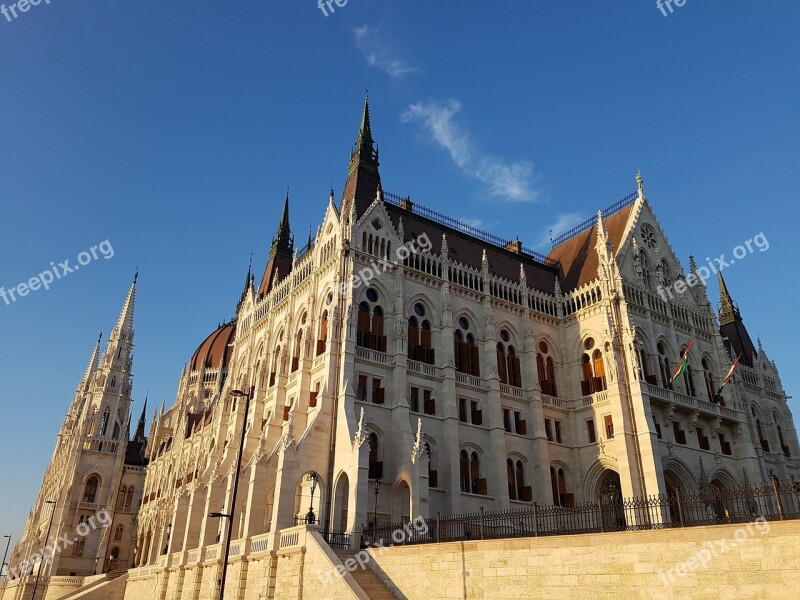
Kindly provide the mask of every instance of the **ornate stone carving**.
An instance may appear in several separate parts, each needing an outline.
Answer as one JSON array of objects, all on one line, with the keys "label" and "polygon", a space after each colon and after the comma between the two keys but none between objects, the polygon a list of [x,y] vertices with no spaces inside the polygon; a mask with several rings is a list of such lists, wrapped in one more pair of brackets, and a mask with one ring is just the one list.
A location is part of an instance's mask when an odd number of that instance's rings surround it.
[{"label": "ornate stone carving", "polygon": [[362,447],[364,443],[367,439],[367,434],[364,428],[364,424],[365,412],[363,407],[361,407],[360,415],[356,432],[353,439],[352,446],[354,451],[358,451]]},{"label": "ornate stone carving", "polygon": [[418,418],[418,424],[416,436],[414,444],[411,451],[411,456],[410,456],[412,464],[415,464],[422,454],[424,450],[424,446],[422,430],[422,422],[421,418]]}]

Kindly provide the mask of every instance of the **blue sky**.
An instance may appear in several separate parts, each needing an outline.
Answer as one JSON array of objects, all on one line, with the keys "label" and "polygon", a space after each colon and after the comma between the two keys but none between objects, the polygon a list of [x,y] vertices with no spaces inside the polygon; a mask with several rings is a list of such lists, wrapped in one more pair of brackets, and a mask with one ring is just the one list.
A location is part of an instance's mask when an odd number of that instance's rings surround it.
[{"label": "blue sky", "polygon": [[488,2],[351,0],[326,18],[313,0],[270,0],[83,3],[51,0],[0,24],[0,196],[3,218],[0,286],[10,287],[107,239],[114,249],[113,259],[100,259],[8,306],[0,301],[0,454],[4,461],[0,486],[0,534],[19,535],[53,448],[54,439],[99,331],[112,328],[137,264],[140,270],[134,369],[135,412],[148,392],[152,403],[173,402],[181,366],[218,322],[232,317],[251,254],[260,277],[287,185],[291,188],[291,220],[298,241],[321,220],[331,183],[340,195],[366,87],[370,92],[374,133],[380,144],[384,188],[545,251],[550,231],[590,215],[635,189],[634,174],[640,166],[648,195],[680,258],[717,256],[762,231],[770,241],[769,251],[748,256],[727,271],[727,282],[753,336],[759,333],[770,356],[778,362],[788,394],[797,393],[800,377],[791,367],[792,298],[797,296],[795,255],[800,147],[799,4],[783,2],[689,2],[665,18],[653,2]]}]

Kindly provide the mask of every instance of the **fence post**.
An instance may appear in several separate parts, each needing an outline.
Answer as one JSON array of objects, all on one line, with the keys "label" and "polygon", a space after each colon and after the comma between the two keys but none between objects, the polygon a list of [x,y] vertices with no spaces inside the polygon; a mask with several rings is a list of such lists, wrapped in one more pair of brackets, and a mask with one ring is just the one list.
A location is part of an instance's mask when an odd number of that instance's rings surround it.
[{"label": "fence post", "polygon": [[599,496],[597,498],[597,503],[598,511],[597,509],[600,532],[605,532],[604,521],[603,516],[602,505],[601,501],[603,497]]},{"label": "fence post", "polygon": [[480,539],[483,540],[484,538],[484,508],[482,505],[479,509],[480,515]]},{"label": "fence post", "polygon": [[782,505],[779,493],[777,486],[777,481],[773,476],[772,481],[772,486],[775,498],[777,504],[779,519],[784,520]]},{"label": "fence post", "polygon": [[676,501],[679,521],[679,525],[683,528],[684,518],[683,520],[681,501],[680,489],[676,487],[675,490]]},{"label": "fence post", "polygon": [[436,512],[436,542],[440,544],[440,512]]},{"label": "fence post", "polygon": [[538,503],[534,502],[533,505],[533,515],[534,533],[534,537],[538,537],[539,530],[538,523]]}]

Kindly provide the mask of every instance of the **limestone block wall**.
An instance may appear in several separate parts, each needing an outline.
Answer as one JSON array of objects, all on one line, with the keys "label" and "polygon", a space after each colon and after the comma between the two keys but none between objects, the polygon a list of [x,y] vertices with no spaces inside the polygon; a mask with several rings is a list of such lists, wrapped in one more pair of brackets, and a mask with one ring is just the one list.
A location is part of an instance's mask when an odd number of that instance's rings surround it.
[{"label": "limestone block wall", "polygon": [[620,598],[658,600],[765,598],[773,600],[798,598],[800,578],[800,521],[757,523],[748,529],[745,525],[710,526],[652,532],[648,531],[484,541],[401,547],[371,550],[373,570],[393,584],[409,600],[428,600],[435,598],[550,599],[575,600]]}]

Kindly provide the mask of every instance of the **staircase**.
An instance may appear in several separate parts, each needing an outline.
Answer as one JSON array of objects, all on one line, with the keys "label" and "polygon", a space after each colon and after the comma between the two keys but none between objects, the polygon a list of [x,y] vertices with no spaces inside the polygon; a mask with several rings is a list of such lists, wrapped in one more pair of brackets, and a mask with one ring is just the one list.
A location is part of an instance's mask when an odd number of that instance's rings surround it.
[{"label": "staircase", "polygon": [[127,577],[127,571],[117,571],[98,576],[92,577],[87,579],[82,587],[72,592],[60,597],[59,600],[75,599],[96,600],[123,600]]},{"label": "staircase", "polygon": [[[363,569],[359,564],[351,573],[356,582],[371,600],[397,600],[397,598],[387,586],[369,567],[369,562]],[[335,553],[343,563],[347,560],[354,557],[354,553],[351,551],[336,549]]]}]

